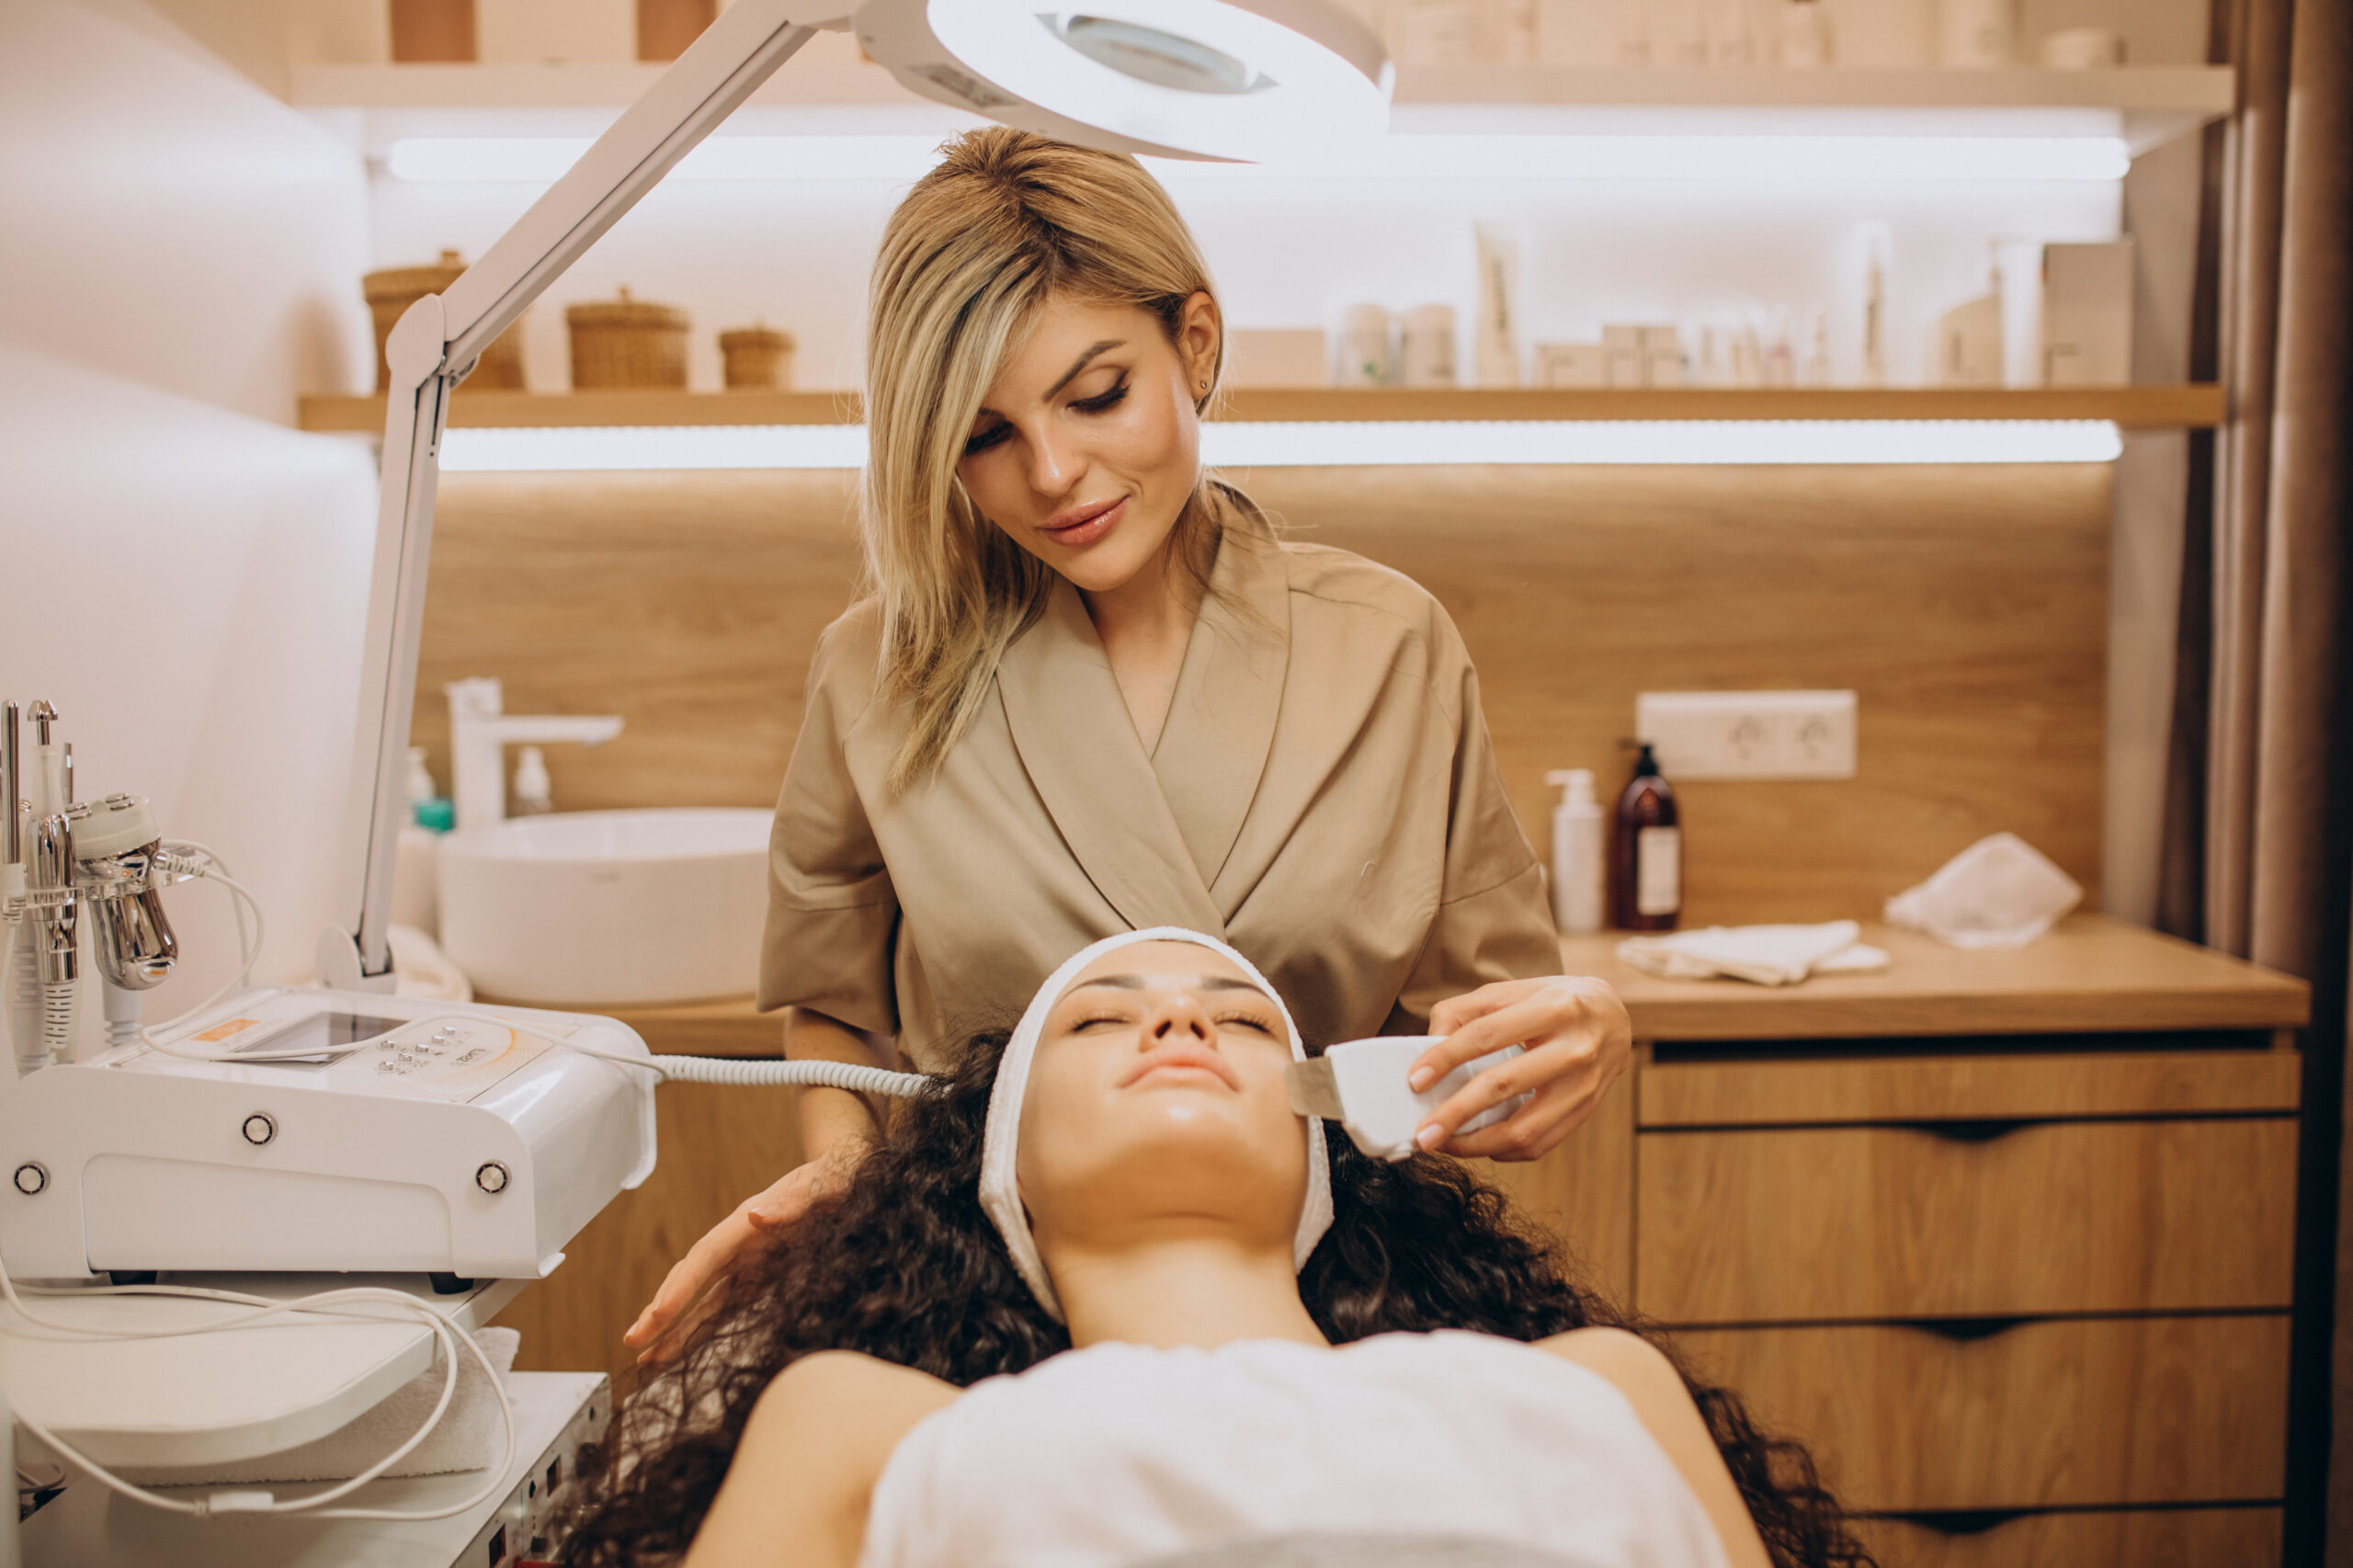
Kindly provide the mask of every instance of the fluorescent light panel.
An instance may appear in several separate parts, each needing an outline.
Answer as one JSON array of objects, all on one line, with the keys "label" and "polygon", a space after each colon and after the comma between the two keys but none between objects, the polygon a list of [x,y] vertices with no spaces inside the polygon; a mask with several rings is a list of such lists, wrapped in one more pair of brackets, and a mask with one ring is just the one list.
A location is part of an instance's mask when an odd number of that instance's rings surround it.
[{"label": "fluorescent light panel", "polygon": [[[2116,425],[2102,421],[1630,421],[1626,422],[1209,423],[1203,426],[1203,460],[1221,467],[1483,464],[1543,465],[1703,465],[2079,463],[2113,461],[2122,449]],[[848,469],[862,467],[868,448],[864,426],[800,426],[463,428],[446,432],[440,463],[446,472],[540,472],[665,470]]]},{"label": "fluorescent light panel", "polygon": [[[1355,179],[1671,180],[1802,183],[1874,181],[2117,181],[2131,167],[2129,146],[2114,136],[1559,134],[1392,134],[1347,153],[1304,161],[1252,165],[1149,159],[1156,176],[1175,184],[1297,178]],[[932,135],[714,136],[689,153],[668,177],[691,181],[914,181],[935,162],[939,139]],[[427,183],[553,183],[592,145],[583,137],[420,137],[397,140],[390,147],[386,167],[397,180]]]}]

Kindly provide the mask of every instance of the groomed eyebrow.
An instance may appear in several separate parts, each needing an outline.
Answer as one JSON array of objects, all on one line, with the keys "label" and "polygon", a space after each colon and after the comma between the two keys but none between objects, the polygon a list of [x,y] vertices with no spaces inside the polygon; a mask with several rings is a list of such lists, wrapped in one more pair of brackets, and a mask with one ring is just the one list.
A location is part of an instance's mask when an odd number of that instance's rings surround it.
[{"label": "groomed eyebrow", "polygon": [[1082,372],[1094,358],[1106,351],[1124,346],[1124,340],[1104,340],[1095,344],[1086,350],[1064,375],[1047,391],[1046,397],[1051,398],[1057,394]]},{"label": "groomed eyebrow", "polygon": [[[1206,991],[1243,991],[1270,1001],[1263,989],[1245,980],[1213,974],[1188,976],[1188,983],[1196,989]],[[1148,983],[1146,977],[1139,974],[1124,973],[1098,977],[1078,983],[1072,990],[1103,987],[1130,991],[1143,990]]]}]

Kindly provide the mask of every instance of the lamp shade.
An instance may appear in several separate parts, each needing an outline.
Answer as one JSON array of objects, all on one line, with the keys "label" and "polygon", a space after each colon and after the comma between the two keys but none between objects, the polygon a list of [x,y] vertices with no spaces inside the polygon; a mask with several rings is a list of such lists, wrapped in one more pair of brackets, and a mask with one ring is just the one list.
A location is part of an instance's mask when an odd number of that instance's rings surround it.
[{"label": "lamp shade", "polygon": [[914,93],[1009,125],[1108,151],[1211,160],[1277,162],[1380,135],[1386,126],[1393,74],[1376,37],[1358,18],[1324,0],[1084,0],[1083,9],[1040,9],[1030,0],[864,0],[853,23],[866,51]]}]

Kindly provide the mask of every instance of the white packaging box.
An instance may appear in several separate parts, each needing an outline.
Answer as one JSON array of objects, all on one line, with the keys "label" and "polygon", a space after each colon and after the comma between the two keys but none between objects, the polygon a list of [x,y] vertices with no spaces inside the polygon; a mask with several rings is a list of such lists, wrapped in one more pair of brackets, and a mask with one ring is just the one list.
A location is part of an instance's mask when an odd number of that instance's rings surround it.
[{"label": "white packaging box", "polygon": [[2121,385],[2131,381],[2132,312],[2134,262],[2133,243],[2128,239],[2105,244],[2053,244],[2043,246],[2041,329],[2044,383],[2052,386]]},{"label": "white packaging box", "polygon": [[1536,384],[1547,388],[1597,388],[1608,385],[1607,358],[1603,346],[1597,343],[1540,343],[1535,346]]},{"label": "white packaging box", "polygon": [[1293,388],[1326,386],[1333,381],[1326,336],[1322,328],[1258,329],[1239,328],[1229,332],[1222,380],[1226,386],[1240,388]]},{"label": "white packaging box", "polygon": [[1997,293],[1969,301],[1946,312],[1938,323],[1935,358],[1937,385],[1948,387],[1997,387],[2004,384],[2004,330],[2002,296]]},{"label": "white packaging box", "polygon": [[1645,349],[1643,326],[1606,324],[1601,332],[1606,368],[1606,384],[1615,387],[1638,387],[1645,384]]},{"label": "white packaging box", "polygon": [[1681,387],[1684,383],[1684,356],[1679,330],[1674,325],[1647,325],[1640,328],[1643,362],[1643,384],[1652,387]]}]

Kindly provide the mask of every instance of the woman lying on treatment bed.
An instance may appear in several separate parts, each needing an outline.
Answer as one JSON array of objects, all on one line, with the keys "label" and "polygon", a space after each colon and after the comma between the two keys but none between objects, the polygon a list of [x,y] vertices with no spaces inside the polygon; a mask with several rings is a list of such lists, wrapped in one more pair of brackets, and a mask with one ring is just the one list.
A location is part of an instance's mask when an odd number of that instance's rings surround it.
[{"label": "woman lying on treatment bed", "polygon": [[1047,981],[1011,1039],[982,1037],[938,1095],[911,1102],[847,1188],[745,1259],[671,1370],[622,1414],[564,1558],[579,1564],[668,1560],[685,1547],[688,1568],[761,1563],[961,1568],[1188,1562],[1244,1564],[1285,1543],[1380,1538],[1381,1562],[1569,1563],[1589,1568],[1866,1562],[1802,1449],[1761,1437],[1731,1394],[1692,1381],[1508,1226],[1500,1196],[1438,1155],[1383,1165],[1290,1110],[1284,1068],[1303,1052],[1286,1009],[1245,960],[1207,937],[1143,931],[1095,943]]}]

